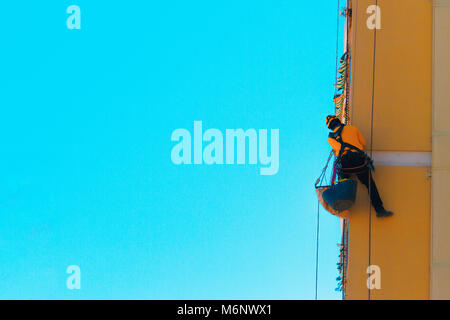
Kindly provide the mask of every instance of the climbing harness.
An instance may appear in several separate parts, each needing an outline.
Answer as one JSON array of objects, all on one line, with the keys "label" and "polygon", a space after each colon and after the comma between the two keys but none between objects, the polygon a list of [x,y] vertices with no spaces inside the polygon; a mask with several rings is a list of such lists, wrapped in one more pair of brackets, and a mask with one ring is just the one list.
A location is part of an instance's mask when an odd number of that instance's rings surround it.
[{"label": "climbing harness", "polygon": [[[363,172],[368,167],[371,171],[375,171],[372,158],[365,152],[357,147],[353,145],[343,141],[342,136],[342,132],[345,126],[343,123],[336,132],[329,133],[329,137],[337,141],[341,145],[339,153],[336,160],[336,164],[338,172],[343,173],[351,174]],[[348,152],[353,152],[357,154],[364,161],[361,165],[353,167],[343,167],[342,161],[344,154],[348,154]]]}]

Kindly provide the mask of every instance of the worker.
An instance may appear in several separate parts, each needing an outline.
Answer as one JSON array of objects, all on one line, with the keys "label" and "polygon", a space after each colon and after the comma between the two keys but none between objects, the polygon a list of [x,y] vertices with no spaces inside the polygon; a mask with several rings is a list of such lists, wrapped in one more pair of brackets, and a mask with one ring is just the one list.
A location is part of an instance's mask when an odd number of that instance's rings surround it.
[{"label": "worker", "polygon": [[371,203],[375,210],[377,217],[387,217],[393,215],[393,212],[387,211],[384,207],[371,173],[373,169],[372,161],[368,155],[363,150],[366,143],[360,131],[355,126],[342,124],[338,117],[330,114],[326,119],[326,126],[332,131],[329,135],[328,141],[334,152],[337,157],[336,167],[339,178],[344,179],[350,178],[351,174],[356,174],[360,182],[364,184],[368,189]]}]

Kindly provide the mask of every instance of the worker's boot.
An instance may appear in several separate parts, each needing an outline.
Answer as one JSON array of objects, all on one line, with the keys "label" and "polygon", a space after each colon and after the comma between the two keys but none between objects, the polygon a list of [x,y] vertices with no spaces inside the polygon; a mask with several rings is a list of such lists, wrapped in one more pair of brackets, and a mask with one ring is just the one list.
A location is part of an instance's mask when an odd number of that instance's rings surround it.
[{"label": "worker's boot", "polygon": [[378,210],[376,210],[376,216],[380,218],[383,217],[388,217],[393,215],[393,212],[391,211],[387,211],[386,209],[382,208]]}]

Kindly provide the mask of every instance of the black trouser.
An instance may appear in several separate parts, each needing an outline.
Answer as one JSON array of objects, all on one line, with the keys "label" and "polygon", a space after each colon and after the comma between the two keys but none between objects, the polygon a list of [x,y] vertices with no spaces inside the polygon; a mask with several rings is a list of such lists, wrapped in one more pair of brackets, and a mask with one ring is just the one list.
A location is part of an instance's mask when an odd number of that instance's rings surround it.
[{"label": "black trouser", "polygon": [[[360,154],[355,152],[348,151],[346,154],[342,155],[340,163],[342,163],[338,171],[339,177],[341,179],[351,178],[350,177],[353,173],[358,177],[359,181],[365,185],[368,189],[371,202],[372,206],[375,208],[376,212],[383,210],[383,204],[379,194],[375,183],[372,177],[371,170],[365,165],[366,161],[364,157]],[[370,182],[370,189],[369,186],[369,180]]]}]

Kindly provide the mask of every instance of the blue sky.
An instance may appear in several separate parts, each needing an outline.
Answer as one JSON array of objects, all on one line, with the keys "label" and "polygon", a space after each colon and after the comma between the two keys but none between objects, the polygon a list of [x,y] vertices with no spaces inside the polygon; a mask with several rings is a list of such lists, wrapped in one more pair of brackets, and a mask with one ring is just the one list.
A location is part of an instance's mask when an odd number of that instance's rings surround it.
[{"label": "blue sky", "polygon": [[[336,1],[231,1],[175,1],[160,3],[137,1],[56,1],[34,2],[8,1],[2,4],[0,23],[2,48],[0,63],[0,131],[2,155],[0,159],[0,299],[314,299],[315,245],[317,199],[313,185],[329,153],[324,117],[333,111],[332,99],[335,70]],[[279,129],[279,170],[276,175],[260,176],[258,165],[174,165],[171,161],[171,133],[179,127],[193,131],[194,120],[201,120],[204,128]],[[341,299],[335,291],[340,230],[338,219],[322,211],[321,223],[319,299]],[[81,270],[81,291],[66,288],[66,267],[77,264]],[[68,30],[66,8],[73,3],[81,7],[81,30]]]}]

